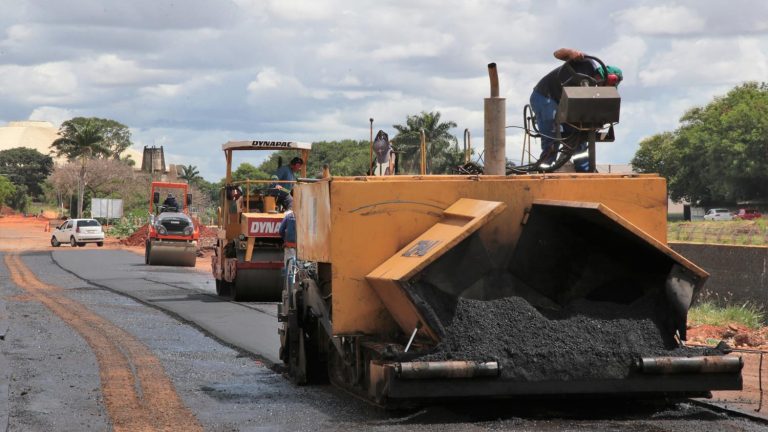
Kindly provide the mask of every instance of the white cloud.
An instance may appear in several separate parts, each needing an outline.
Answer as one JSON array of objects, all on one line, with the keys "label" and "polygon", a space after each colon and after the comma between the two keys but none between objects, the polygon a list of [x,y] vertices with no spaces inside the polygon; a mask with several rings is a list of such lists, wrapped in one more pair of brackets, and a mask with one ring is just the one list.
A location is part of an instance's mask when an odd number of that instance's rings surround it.
[{"label": "white cloud", "polygon": [[735,84],[750,80],[764,80],[768,73],[768,58],[765,53],[768,48],[768,42],[763,38],[743,37],[741,38],[681,40],[672,42],[670,49],[666,51],[657,51],[639,74],[640,82],[646,86],[678,86],[685,87],[703,84]]},{"label": "white cloud", "polygon": [[646,6],[625,10],[614,14],[619,29],[645,35],[681,35],[702,32],[705,28],[705,20],[695,11],[682,6],[674,6],[662,5],[660,6]]},{"label": "white cloud", "polygon": [[70,100],[77,97],[78,91],[78,77],[70,64],[59,62],[45,63],[33,66],[7,65],[0,66],[0,74],[3,78],[0,82],[0,95],[8,99],[34,104],[40,104],[55,103]]},{"label": "white cloud", "polygon": [[48,121],[58,128],[63,122],[76,116],[76,114],[71,110],[53,106],[41,106],[33,110],[28,117],[29,120]]}]

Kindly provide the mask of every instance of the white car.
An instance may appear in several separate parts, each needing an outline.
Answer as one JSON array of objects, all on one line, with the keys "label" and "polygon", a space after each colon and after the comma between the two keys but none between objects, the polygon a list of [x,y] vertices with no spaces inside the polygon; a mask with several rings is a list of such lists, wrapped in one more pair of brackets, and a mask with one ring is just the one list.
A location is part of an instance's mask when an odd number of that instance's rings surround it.
[{"label": "white car", "polygon": [[52,247],[57,247],[64,243],[68,243],[73,247],[78,246],[82,247],[87,243],[95,243],[101,248],[104,243],[104,233],[100,224],[96,219],[71,219],[66,221],[54,230],[52,234],[51,243]]},{"label": "white car", "polygon": [[708,210],[704,216],[704,220],[713,221],[728,221],[733,220],[734,217],[732,212],[727,209],[717,208]]}]

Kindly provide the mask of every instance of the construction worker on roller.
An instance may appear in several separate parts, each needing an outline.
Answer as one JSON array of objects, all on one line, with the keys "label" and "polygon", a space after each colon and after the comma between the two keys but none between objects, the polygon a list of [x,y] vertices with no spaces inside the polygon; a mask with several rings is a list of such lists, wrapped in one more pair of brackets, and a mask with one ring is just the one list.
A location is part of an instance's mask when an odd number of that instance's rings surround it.
[{"label": "construction worker on roller", "polygon": [[[551,165],[555,161],[560,144],[556,139],[557,135],[555,117],[563,90],[564,86],[590,85],[589,80],[593,86],[598,82],[602,85],[618,86],[624,77],[620,68],[613,66],[606,66],[607,74],[600,65],[590,59],[586,59],[583,52],[568,48],[561,48],[554,52],[554,57],[567,63],[551,71],[540,80],[534,88],[530,98],[530,105],[535,115],[538,129],[542,135],[541,140],[542,153],[539,160],[543,163]],[[574,152],[573,160],[575,171],[580,172],[589,172],[589,159],[586,153],[587,143],[583,141]],[[560,136],[565,136],[573,131],[568,125],[564,125]]]},{"label": "construction worker on roller", "polygon": [[[291,208],[293,200],[291,193],[294,183],[283,183],[275,182],[270,185],[268,194],[276,197],[276,201],[285,209]],[[304,162],[300,157],[295,157],[290,161],[289,165],[280,167],[276,172],[277,180],[295,182],[296,180],[296,174],[299,173]]]},{"label": "construction worker on roller", "polygon": [[172,193],[168,193],[168,194],[162,205],[167,211],[178,211],[178,204],[173,194]]}]

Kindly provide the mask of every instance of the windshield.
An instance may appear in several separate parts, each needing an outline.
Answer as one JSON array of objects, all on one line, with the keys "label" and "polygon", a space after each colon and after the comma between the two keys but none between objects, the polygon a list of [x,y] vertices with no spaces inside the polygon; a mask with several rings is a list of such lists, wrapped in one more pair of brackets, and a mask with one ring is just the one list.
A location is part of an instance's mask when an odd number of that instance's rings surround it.
[{"label": "windshield", "polygon": [[95,220],[79,220],[81,221],[77,221],[77,227],[96,227],[100,226],[99,222]]}]

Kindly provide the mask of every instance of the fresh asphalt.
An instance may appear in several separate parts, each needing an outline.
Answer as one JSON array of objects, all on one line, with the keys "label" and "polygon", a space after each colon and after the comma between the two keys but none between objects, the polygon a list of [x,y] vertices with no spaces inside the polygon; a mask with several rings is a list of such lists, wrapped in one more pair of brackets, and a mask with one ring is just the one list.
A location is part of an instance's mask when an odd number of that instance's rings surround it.
[{"label": "fresh asphalt", "polygon": [[216,296],[213,275],[181,267],[153,266],[145,265],[143,257],[128,251],[95,249],[74,251],[60,250],[52,252],[53,261],[65,270],[72,273],[90,284],[129,296],[143,303],[165,310],[198,327],[224,343],[251,353],[272,367],[280,363],[278,351],[280,345],[278,333],[277,304],[261,303],[239,303]]}]

